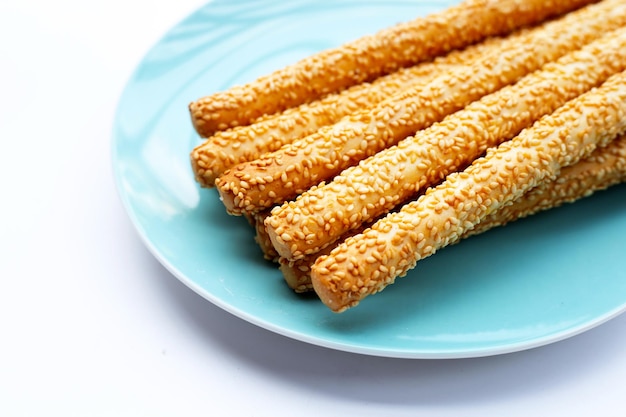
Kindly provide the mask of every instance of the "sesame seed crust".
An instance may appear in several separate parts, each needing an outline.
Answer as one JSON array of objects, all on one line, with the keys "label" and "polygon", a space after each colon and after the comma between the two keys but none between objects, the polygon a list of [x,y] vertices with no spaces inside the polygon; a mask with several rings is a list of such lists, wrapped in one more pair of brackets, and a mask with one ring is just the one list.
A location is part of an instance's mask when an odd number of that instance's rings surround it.
[{"label": "sesame seed crust", "polygon": [[332,94],[316,101],[288,109],[281,113],[265,116],[251,124],[217,132],[212,136],[192,150],[191,155],[192,168],[199,184],[204,187],[213,187],[217,178],[234,165],[256,159],[267,153],[278,150],[284,145],[311,134],[320,128],[337,122],[343,117],[360,109],[370,108],[404,88],[416,85],[424,85],[431,81],[440,72],[449,68],[450,64],[439,62],[429,62],[395,72],[377,79],[371,83],[362,83],[336,94]]},{"label": "sesame seed crust", "polygon": [[610,142],[607,146],[595,150],[590,157],[574,165],[563,168],[557,178],[551,181],[546,181],[531,190],[512,204],[504,207],[489,215],[471,230],[464,234],[463,238],[482,233],[492,228],[504,225],[516,220],[584,198],[589,196],[596,192],[626,181],[626,134]]},{"label": "sesame seed crust", "polygon": [[249,123],[261,116],[278,112],[319,98],[326,95],[411,65],[442,55],[451,50],[461,48],[490,36],[507,34],[517,28],[539,22],[549,17],[568,12],[591,2],[591,0],[467,0],[460,4],[431,15],[384,29],[373,35],[364,37],[338,47],[320,52],[245,85],[233,87],[226,91],[213,94],[190,103],[189,108],[193,125],[201,136],[207,137],[220,130]]},{"label": "sesame seed crust", "polygon": [[[363,161],[359,165],[346,169],[329,183],[306,192],[295,201],[287,203],[274,210],[267,224],[269,236],[291,236],[289,245],[274,244],[281,257],[294,260],[317,252],[343,235],[348,231],[376,218],[415,195],[421,190],[442,180],[447,175],[468,165],[488,148],[510,139],[541,117],[552,112],[565,103],[604,81],[611,75],[626,69],[626,28],[621,28],[586,46],[544,66],[541,70],[530,74],[514,85],[506,87],[471,104],[440,122]],[[307,229],[307,235],[300,238],[298,231]],[[626,4],[622,7],[625,24],[626,22]]]},{"label": "sesame seed crust", "polygon": [[320,299],[333,311],[340,312],[356,305],[367,296],[378,292],[394,282],[396,278],[404,276],[420,260],[433,254],[439,249],[456,240],[488,215],[513,201],[545,180],[556,177],[562,167],[572,165],[626,132],[626,71],[611,77],[602,85],[570,101],[550,115],[544,117],[513,139],[487,151],[486,156],[478,159],[464,171],[450,174],[442,184],[429,190],[415,202],[407,204],[398,212],[387,216],[362,233],[346,240],[328,255],[318,258],[311,271],[313,286]]},{"label": "sesame seed crust", "polygon": [[272,262],[278,262],[280,257],[274,248],[264,226],[264,220],[269,214],[269,212],[261,212],[253,215],[249,215],[251,225],[254,227],[255,231],[254,239],[261,250],[264,258],[265,259]]},{"label": "sesame seed crust", "polygon": [[254,160],[267,153],[276,151],[286,144],[314,133],[320,128],[337,122],[343,117],[359,110],[371,108],[401,90],[412,86],[423,87],[439,75],[455,65],[467,65],[481,58],[497,44],[502,42],[502,38],[494,37],[477,44],[471,45],[462,50],[455,50],[446,55],[431,61],[404,68],[368,83],[359,84],[335,94],[331,94],[321,99],[275,114],[263,116],[250,125],[240,126],[217,132],[192,150],[190,157],[194,175],[199,184],[204,187],[214,187],[216,179],[228,169],[237,164]]},{"label": "sesame seed crust", "polygon": [[446,55],[431,61],[404,68],[368,83],[359,84],[335,94],[331,94],[321,99],[275,114],[263,116],[250,125],[240,126],[217,132],[192,150],[190,157],[194,175],[199,184],[204,187],[214,187],[216,179],[228,169],[237,164],[253,160],[267,153],[276,151],[284,145],[311,134],[323,127],[337,122],[343,117],[362,109],[369,109],[401,90],[413,86],[424,86],[454,65],[467,65],[479,59],[497,44],[502,42],[502,38],[494,37],[477,44],[471,45],[462,50],[455,50]]},{"label": "sesame seed crust", "polygon": [[[529,191],[516,200],[512,204],[501,208],[488,216],[472,229],[463,234],[460,239],[483,233],[495,227],[501,226],[542,211],[558,207],[566,203],[572,203],[616,184],[626,182],[626,134],[605,146],[597,149],[587,158],[571,166],[564,168],[555,180],[549,179]],[[323,255],[329,255],[333,249],[348,238],[362,232],[367,227],[363,227],[343,235],[339,240],[314,254],[308,255],[298,261],[289,261],[285,258],[280,258],[280,269],[289,287],[299,293],[313,290],[313,285],[311,279],[311,269],[317,258]]]},{"label": "sesame seed crust", "polygon": [[[253,161],[237,165],[218,178],[216,185],[228,212],[232,214],[240,214],[244,211],[259,211],[293,198],[315,185],[330,178],[361,160],[438,121],[468,104],[515,81],[545,64],[598,38],[613,26],[623,24],[623,13],[614,12],[625,9],[619,0],[606,0],[602,3],[584,8],[518,36],[509,37],[478,63],[442,74],[424,88],[411,88],[384,101],[373,109],[358,112],[344,118],[339,122]],[[271,236],[277,251],[282,243]]]},{"label": "sesame seed crust", "polygon": [[[332,250],[337,246],[338,242],[332,244],[327,246],[316,253],[307,255],[300,259],[293,261],[283,257],[278,256],[279,267],[288,286],[297,293],[301,293],[313,291],[313,285],[311,279],[311,268],[318,257],[325,255],[329,255]],[[365,225],[360,228],[349,231],[343,235],[341,241],[358,234],[367,228]]]}]

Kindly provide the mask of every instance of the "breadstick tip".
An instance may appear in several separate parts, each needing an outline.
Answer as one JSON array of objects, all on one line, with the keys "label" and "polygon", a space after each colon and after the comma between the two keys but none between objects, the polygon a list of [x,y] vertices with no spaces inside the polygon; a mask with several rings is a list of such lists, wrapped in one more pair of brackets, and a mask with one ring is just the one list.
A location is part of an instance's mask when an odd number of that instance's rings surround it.
[{"label": "breadstick tip", "polygon": [[324,267],[315,267],[325,260],[329,256],[323,255],[316,262],[311,270],[311,280],[312,286],[321,301],[332,311],[336,313],[341,313],[348,309],[357,305],[360,299],[350,300],[349,293],[343,293],[337,290],[336,285],[337,287],[338,282],[333,282],[333,275],[330,270]]}]

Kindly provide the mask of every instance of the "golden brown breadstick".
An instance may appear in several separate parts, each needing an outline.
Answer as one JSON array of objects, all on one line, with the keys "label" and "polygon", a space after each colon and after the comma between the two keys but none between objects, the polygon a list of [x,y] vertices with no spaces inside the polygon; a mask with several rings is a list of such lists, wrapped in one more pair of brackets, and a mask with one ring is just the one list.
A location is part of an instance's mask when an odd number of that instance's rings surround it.
[{"label": "golden brown breadstick", "polygon": [[303,293],[313,291],[313,286],[310,273],[311,268],[318,256],[328,255],[335,246],[330,246],[321,250],[319,253],[294,262],[292,262],[284,258],[279,257],[279,268],[287,285],[296,293]]},{"label": "golden brown breadstick", "polygon": [[549,22],[518,37],[507,38],[497,50],[476,64],[443,74],[424,88],[407,90],[388,99],[369,111],[365,110],[346,117],[337,123],[253,161],[235,166],[218,178],[216,185],[229,214],[239,214],[245,211],[259,211],[295,197],[312,186],[330,178],[344,169],[460,109],[472,101],[514,82],[545,64],[602,36],[606,31],[626,23],[626,4],[621,0],[606,0],[601,3],[584,8],[555,21]]},{"label": "golden brown breadstick", "polygon": [[255,241],[258,245],[263,253],[264,259],[274,262],[278,262],[280,257],[279,256],[270,240],[265,228],[264,223],[265,218],[269,215],[269,212],[261,212],[250,216],[251,220],[251,224],[255,229]]},{"label": "golden brown breadstick", "polygon": [[214,187],[216,179],[228,169],[238,164],[256,159],[267,153],[278,150],[284,145],[316,132],[319,128],[335,123],[343,117],[360,109],[370,108],[399,91],[416,84],[425,85],[444,71],[450,68],[449,64],[429,62],[411,68],[403,69],[376,80],[372,83],[363,83],[316,101],[288,109],[281,113],[265,116],[251,124],[217,132],[192,150],[190,157],[196,180],[202,187]]},{"label": "golden brown breadstick", "polygon": [[604,146],[620,135],[626,133],[626,71],[610,77],[603,85],[578,97],[523,131],[515,138],[487,151],[486,156],[478,159],[463,172],[450,174],[442,184],[429,190],[415,202],[404,205],[399,212],[388,215],[363,233],[348,239],[332,251],[330,255],[320,257],[313,266],[311,276],[314,288],[319,297],[331,310],[339,312],[356,305],[366,296],[380,291],[413,268],[417,261],[431,255],[471,229],[488,215],[513,201],[545,180],[556,177],[562,167],[574,164],[591,154],[598,146]]},{"label": "golden brown breadstick", "polygon": [[484,232],[490,229],[542,211],[575,201],[616,184],[626,181],[626,134],[606,145],[605,147],[596,149],[589,158],[583,160],[574,165],[563,168],[556,180],[544,182],[526,193],[512,204],[504,207],[489,215],[477,225],[462,236],[464,238]]},{"label": "golden brown breadstick", "polygon": [[[502,208],[489,215],[474,228],[464,233],[460,238],[465,238],[485,232],[497,226],[501,226],[527,216],[587,197],[596,192],[626,181],[626,136],[622,136],[604,147],[596,149],[591,156],[574,165],[563,169],[556,180],[548,180],[524,194],[510,205]],[[290,261],[284,258],[279,259],[280,269],[289,287],[298,293],[305,292],[313,290],[310,272],[313,265],[318,257],[329,254],[337,246],[347,238],[362,232],[365,227],[348,232],[337,241],[315,254],[308,255],[302,259],[295,261]]]},{"label": "golden brown breadstick", "polygon": [[310,269],[312,265],[303,260],[297,264],[293,264],[283,258],[279,258],[279,267],[288,286],[296,293],[304,293],[313,291],[313,287],[310,276]]},{"label": "golden brown breadstick", "polygon": [[525,77],[517,83],[486,96],[440,122],[363,161],[358,165],[345,170],[329,183],[305,192],[296,199],[272,210],[272,214],[266,221],[267,231],[277,252],[283,257],[294,260],[316,252],[337,239],[349,230],[380,216],[426,187],[442,180],[447,175],[468,165],[488,148],[510,139],[541,117],[552,112],[569,100],[602,83],[611,75],[626,70],[626,27],[617,30],[596,41]]},{"label": "golden brown breadstick", "polygon": [[322,249],[317,253],[308,255],[301,259],[295,261],[291,261],[278,255],[278,259],[279,267],[288,286],[297,293],[301,293],[308,292],[313,290],[313,285],[311,279],[311,269],[317,258],[323,255],[327,255],[341,242],[350,237],[360,233],[366,229],[365,225],[364,227],[347,232],[340,240]]},{"label": "golden brown breadstick", "polygon": [[432,59],[454,49],[462,48],[490,36],[503,35],[523,26],[535,24],[547,18],[570,11],[589,3],[594,0],[466,0],[460,4],[432,15],[390,27],[370,36],[364,37],[338,47],[320,52],[248,84],[210,95],[189,104],[192,121],[199,134],[206,137],[219,130],[249,123],[262,115],[275,113],[310,101],[401,68]]},{"label": "golden brown breadstick", "polygon": [[288,109],[283,112],[262,117],[251,124],[217,132],[192,150],[190,157],[195,178],[202,187],[213,187],[217,177],[236,164],[256,159],[264,154],[275,151],[284,145],[311,134],[324,126],[335,123],[345,116],[359,110],[371,108],[390,96],[414,85],[425,85],[454,65],[468,65],[489,53],[497,44],[502,42],[502,38],[490,38],[480,43],[470,46],[462,50],[456,50],[443,57],[439,57],[432,61],[401,69],[395,72],[377,79],[371,83],[358,84],[338,93],[329,95],[319,100]]}]

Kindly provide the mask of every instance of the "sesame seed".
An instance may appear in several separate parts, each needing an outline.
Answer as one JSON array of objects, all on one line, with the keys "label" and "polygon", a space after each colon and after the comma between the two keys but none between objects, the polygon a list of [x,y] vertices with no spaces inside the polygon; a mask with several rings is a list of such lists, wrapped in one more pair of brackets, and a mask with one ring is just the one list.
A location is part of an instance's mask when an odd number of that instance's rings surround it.
[{"label": "sesame seed", "polygon": [[[504,146],[499,147],[477,161],[464,171],[463,181],[455,181],[455,176],[435,187],[415,201],[407,204],[399,212],[391,214],[376,222],[367,233],[359,234],[341,244],[327,257],[313,265],[311,274],[315,289],[318,277],[316,270],[330,264],[346,274],[337,289],[350,287],[350,291],[323,292],[324,296],[333,298],[325,301],[329,307],[336,309],[348,308],[365,297],[379,291],[398,277],[403,276],[420,260],[435,253],[438,249],[456,240],[465,233],[472,233],[474,226],[496,209],[515,201],[544,180],[556,177],[563,166],[577,162],[626,132],[626,71],[612,76],[600,87],[589,91],[570,101],[522,132]],[[506,169],[506,161],[521,152],[532,158],[527,165],[520,165],[517,170],[525,175],[513,175]],[[508,191],[504,194],[500,182],[492,183],[487,176],[486,183],[482,173],[491,171],[494,166],[503,171],[499,172],[509,183]],[[437,201],[447,198],[450,192],[459,196],[441,216],[434,215],[429,207],[437,207]],[[353,289],[353,283],[367,271],[378,271],[375,285]],[[357,254],[367,260],[367,268],[357,271],[347,264],[336,259],[334,253],[342,253],[353,264]],[[491,207],[484,204],[473,204],[465,199],[474,199],[480,196],[483,201],[493,201],[497,207]],[[543,153],[530,152],[538,142],[548,144]],[[414,220],[421,218],[421,213],[429,213],[428,220],[424,222]],[[582,131],[576,127],[578,121],[584,122],[586,128]],[[403,237],[402,231],[405,227],[413,232]],[[363,247],[374,248],[360,255]],[[567,145],[567,155],[562,150],[562,145]],[[539,164],[530,163],[538,160],[546,162]],[[377,245],[368,246],[368,240]],[[374,254],[377,250],[381,261]]]}]

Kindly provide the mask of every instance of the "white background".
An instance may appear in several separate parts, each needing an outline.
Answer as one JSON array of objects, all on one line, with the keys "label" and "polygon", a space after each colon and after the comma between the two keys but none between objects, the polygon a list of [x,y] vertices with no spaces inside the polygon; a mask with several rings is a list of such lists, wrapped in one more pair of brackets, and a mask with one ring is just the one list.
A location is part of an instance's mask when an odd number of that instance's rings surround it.
[{"label": "white background", "polygon": [[204,2],[200,0],[25,1],[0,1],[0,176],[2,195],[0,210],[0,416],[182,416],[209,415],[240,416],[548,416],[622,416],[626,414],[626,315],[581,335],[540,349],[489,358],[433,361],[388,359],[356,355],[312,346],[268,332],[229,315],[193,293],[172,276],[145,250],[122,207],[113,184],[110,157],[111,130],[116,103],[134,67],[163,33]]}]

